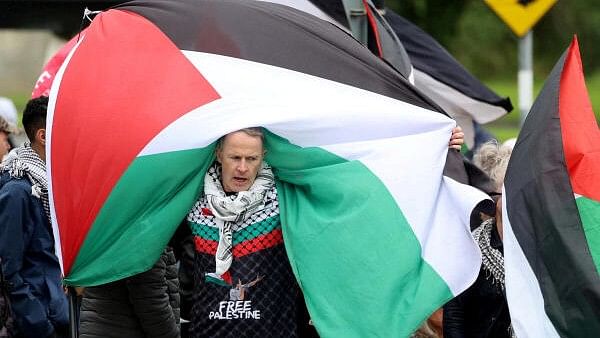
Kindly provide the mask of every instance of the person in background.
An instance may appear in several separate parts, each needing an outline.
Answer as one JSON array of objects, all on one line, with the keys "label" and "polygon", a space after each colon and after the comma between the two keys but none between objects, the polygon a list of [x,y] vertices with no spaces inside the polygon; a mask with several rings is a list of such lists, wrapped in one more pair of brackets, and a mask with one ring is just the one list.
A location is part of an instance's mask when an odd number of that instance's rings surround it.
[{"label": "person in background", "polygon": [[176,261],[173,249],[168,246],[151,269],[145,272],[113,282],[93,287],[86,287],[83,291],[80,316],[80,338],[180,338],[179,315],[179,286]]},{"label": "person in background", "polygon": [[11,148],[14,148],[18,146],[23,144],[24,140],[20,130],[17,125],[17,110],[12,100],[8,98],[4,97],[0,97],[0,118],[4,120],[8,125],[8,129],[11,135],[7,140]]},{"label": "person in background", "polygon": [[17,126],[17,110],[12,100],[8,98],[4,97],[0,97],[0,118],[3,118],[8,124],[11,130],[16,130]]},{"label": "person in background", "polygon": [[68,329],[68,305],[61,281],[61,271],[58,259],[55,255],[53,232],[51,228],[45,160],[47,96],[29,100],[23,113],[23,124],[30,142],[12,151],[0,166],[0,257],[2,261],[2,268],[9,286],[9,292],[13,315],[18,337],[34,338],[57,337],[66,337]]},{"label": "person in background", "polygon": [[445,338],[509,338],[513,336],[508,307],[505,296],[504,283],[504,270],[502,236],[501,194],[504,177],[512,149],[511,147],[499,145],[494,141],[483,144],[474,155],[474,162],[480,168],[495,182],[496,192],[491,194],[496,204],[496,214],[487,218],[480,225],[472,231],[474,239],[479,245],[482,255],[482,265],[476,281],[472,286],[446,304],[444,308],[443,330]]},{"label": "person in background", "polygon": [[8,153],[12,147],[9,140],[9,135],[11,134],[12,130],[12,129],[8,123],[4,118],[0,117],[0,161],[4,159],[4,158]]}]

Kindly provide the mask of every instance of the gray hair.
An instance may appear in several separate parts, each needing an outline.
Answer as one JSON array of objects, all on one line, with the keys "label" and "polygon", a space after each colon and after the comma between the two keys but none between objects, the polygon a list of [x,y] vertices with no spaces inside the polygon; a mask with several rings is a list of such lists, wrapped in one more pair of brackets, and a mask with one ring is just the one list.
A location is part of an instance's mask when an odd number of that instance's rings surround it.
[{"label": "gray hair", "polygon": [[225,138],[228,135],[237,132],[243,132],[250,136],[255,137],[260,137],[261,141],[264,146],[264,134],[261,127],[247,127],[249,128],[244,128],[230,133],[221,137],[217,142],[216,148],[217,150],[221,149]]},{"label": "gray hair", "polygon": [[498,192],[499,192],[502,187],[509,160],[513,149],[509,146],[499,144],[494,140],[485,143],[477,149],[473,158],[474,164],[487,174],[492,180]]},{"label": "gray hair", "polygon": [[7,134],[7,135],[11,133],[13,131],[11,127],[7,121],[2,117],[0,115],[0,132],[3,132]]}]

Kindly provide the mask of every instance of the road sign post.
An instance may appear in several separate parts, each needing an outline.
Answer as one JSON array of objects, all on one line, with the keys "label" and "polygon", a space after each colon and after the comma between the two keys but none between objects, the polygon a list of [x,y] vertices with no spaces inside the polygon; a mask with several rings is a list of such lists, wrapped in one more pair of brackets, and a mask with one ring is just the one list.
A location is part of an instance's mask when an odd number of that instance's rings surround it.
[{"label": "road sign post", "polygon": [[531,29],[541,18],[558,0],[485,0],[486,4],[500,17],[519,38],[518,51],[519,70],[518,71],[518,92],[519,96],[518,105],[520,112],[520,125],[522,126],[532,104],[533,100],[533,34]]},{"label": "road sign post", "polygon": [[520,113],[520,126],[522,126],[533,102],[533,32],[530,30],[525,36],[519,39],[518,52],[519,69],[518,70],[518,94],[519,98],[518,105]]}]

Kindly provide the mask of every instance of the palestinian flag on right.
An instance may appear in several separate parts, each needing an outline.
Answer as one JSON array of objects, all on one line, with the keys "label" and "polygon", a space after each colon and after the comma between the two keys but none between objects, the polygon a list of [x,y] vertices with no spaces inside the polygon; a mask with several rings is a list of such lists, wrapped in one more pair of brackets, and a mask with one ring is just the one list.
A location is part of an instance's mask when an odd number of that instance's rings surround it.
[{"label": "palestinian flag on right", "polygon": [[532,108],[520,133],[506,173],[503,199],[504,246],[506,274],[506,291],[513,327],[517,337],[600,337],[600,134],[586,89],[577,40],[576,38],[554,68]]}]

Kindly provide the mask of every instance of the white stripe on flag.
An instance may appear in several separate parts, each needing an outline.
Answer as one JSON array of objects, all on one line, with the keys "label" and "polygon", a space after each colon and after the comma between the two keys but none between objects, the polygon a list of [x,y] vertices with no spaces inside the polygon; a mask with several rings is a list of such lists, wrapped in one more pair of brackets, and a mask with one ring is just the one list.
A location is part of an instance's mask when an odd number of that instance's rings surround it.
[{"label": "white stripe on flag", "polygon": [[[506,207],[503,207],[502,213],[503,227],[503,238],[505,269],[505,276],[506,294],[512,325],[517,337],[522,338],[537,338],[542,337],[547,338],[560,337],[544,310],[544,300],[539,285],[539,283],[524,254],[515,236]],[[502,205],[507,206],[505,190],[503,186],[502,197]]]},{"label": "white stripe on flag", "polygon": [[[360,161],[384,183],[409,222],[423,249],[423,256],[444,279],[454,294],[459,293],[476,279],[480,262],[479,249],[470,238],[468,215],[476,203],[487,197],[482,192],[442,177],[450,134],[455,123],[444,115],[384,96],[332,81],[277,67],[218,55],[186,51],[184,53],[216,90],[222,98],[189,112],[164,130],[141,152],[140,156],[206,146],[225,134],[249,126],[261,126],[299,146],[306,147],[320,147],[345,159]],[[467,273],[460,265],[472,267]]]},{"label": "white stripe on flag", "polygon": [[480,101],[476,100],[449,86],[439,81],[422,71],[415,69],[415,86],[424,92],[445,110],[462,127],[465,134],[465,141],[470,148],[474,143],[474,137],[473,120],[483,124],[493,121],[507,114],[507,112],[504,108]]},{"label": "white stripe on flag", "polygon": [[55,244],[55,253],[58,259],[63,275],[65,274],[64,270],[62,252],[62,247],[60,238],[60,231],[56,219],[56,212],[54,206],[54,202],[52,186],[52,153],[50,147],[52,143],[52,125],[57,95],[67,64],[69,63],[73,55],[86,36],[82,35],[78,43],[74,45],[56,74],[49,93],[49,100],[47,112],[46,133],[46,167],[48,186],[49,203],[50,207],[51,222]]},{"label": "white stripe on flag", "polygon": [[[261,125],[278,134],[285,134],[302,146],[323,146],[331,144],[379,139],[433,132],[446,128],[448,136],[455,122],[441,114],[384,96],[354,87],[298,72],[268,65],[214,54],[184,51],[188,58],[223,98],[195,110],[176,121],[161,133],[141,152],[140,156],[163,152],[190,149],[206,146],[222,135],[244,127]],[[188,136],[203,133],[200,139]],[[307,128],[318,132],[306,133]]]},{"label": "white stripe on flag", "polygon": [[[444,279],[455,296],[461,293],[474,283],[479,273],[481,262],[481,256],[479,246],[472,240],[470,228],[470,214],[479,202],[490,197],[479,190],[460,183],[444,175],[440,188],[439,194],[435,196],[436,202],[434,207],[430,210],[431,218],[428,223],[424,223],[423,227],[427,232],[424,237],[419,239],[423,246],[423,256],[436,270]],[[414,200],[412,208],[420,208]],[[464,265],[474,268],[469,270],[464,268]]]}]

